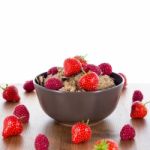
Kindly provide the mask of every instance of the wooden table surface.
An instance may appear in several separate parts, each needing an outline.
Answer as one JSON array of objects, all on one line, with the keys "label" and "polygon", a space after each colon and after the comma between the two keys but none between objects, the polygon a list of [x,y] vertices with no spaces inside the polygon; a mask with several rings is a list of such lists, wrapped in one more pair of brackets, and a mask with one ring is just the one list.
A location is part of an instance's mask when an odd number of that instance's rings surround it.
[{"label": "wooden table surface", "polygon": [[[92,150],[95,141],[101,138],[111,138],[117,141],[121,150],[150,150],[150,141],[149,143],[150,135],[150,114],[148,114],[146,118],[142,120],[131,120],[129,116],[131,103],[132,94],[135,89],[140,89],[144,92],[145,100],[150,100],[150,84],[130,84],[127,88],[122,94],[120,98],[119,103],[116,109],[109,117],[102,121],[98,124],[92,127],[92,131],[93,133],[92,138],[89,142],[81,144],[76,145],[71,143],[71,136],[70,132],[71,128],[62,126],[57,123],[47,116],[42,110],[39,104],[37,97],[35,93],[26,94],[23,90],[21,85],[18,85],[19,91],[21,98],[20,104],[25,104],[28,108],[30,112],[30,119],[29,124],[24,125],[24,129],[23,133],[19,136],[9,138],[4,140],[1,135],[0,136],[0,150],[34,150],[34,140],[36,135],[40,133],[46,134],[49,139],[50,143],[50,150]],[[134,141],[128,141],[124,142],[120,141],[119,132],[123,125],[129,123],[133,125],[136,131],[136,136]],[[2,133],[3,120],[6,116],[11,115],[15,106],[20,103],[6,103],[1,96],[0,101],[0,134]],[[150,108],[150,106],[146,107]]]}]

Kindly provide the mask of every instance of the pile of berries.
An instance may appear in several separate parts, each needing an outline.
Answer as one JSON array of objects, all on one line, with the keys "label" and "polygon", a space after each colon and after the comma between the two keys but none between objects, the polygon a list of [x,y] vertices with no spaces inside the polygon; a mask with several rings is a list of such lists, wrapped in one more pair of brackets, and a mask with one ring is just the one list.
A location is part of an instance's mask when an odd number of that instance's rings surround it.
[{"label": "pile of berries", "polygon": [[[82,72],[83,74],[77,82],[77,84],[76,84],[78,88],[79,89],[87,91],[94,91],[98,90],[99,84],[100,84],[99,80],[99,76],[102,75],[106,75],[110,76],[112,73],[112,68],[110,64],[108,63],[103,63],[99,65],[89,64],[87,62],[84,57],[80,56],[76,56],[74,57],[65,59],[63,65],[63,75],[65,78],[69,78],[77,75],[81,73]],[[47,75],[52,75],[52,77],[47,80],[46,81],[44,84],[45,87],[49,89],[55,90],[59,90],[60,89],[64,86],[63,84],[63,80],[62,80],[59,78],[53,77],[54,75],[58,73],[58,67],[52,67],[47,71]]]},{"label": "pile of berries", "polygon": [[[97,90],[99,82],[99,75],[111,75],[112,71],[111,65],[107,63],[103,63],[97,66],[91,64],[87,64],[87,62],[82,56],[76,56],[72,58],[67,58],[64,62],[64,76],[69,77],[79,73],[80,72],[85,72],[78,82],[79,87],[87,91],[93,91]],[[30,113],[26,106],[22,104],[18,104],[14,109],[11,115],[7,116],[4,120],[3,125],[3,130],[2,135],[4,139],[21,134],[23,131],[23,124],[28,123],[30,118]],[[92,137],[92,130],[88,124],[89,123],[78,122],[73,125],[71,129],[72,141],[75,144],[77,144],[89,141]],[[132,98],[133,102],[131,109],[131,113],[130,115],[132,119],[139,118],[144,118],[147,113],[147,109],[142,102],[143,96],[142,92],[137,89],[134,93]],[[21,99],[17,87],[13,85],[4,87],[0,87],[3,91],[2,95],[4,99],[8,102],[19,102]],[[94,150],[119,150],[118,144],[114,140],[105,138],[107,139],[101,139],[97,141],[94,145]],[[48,150],[49,146],[49,140],[45,135],[40,133],[35,138],[34,145],[36,150]],[[122,128],[120,132],[120,136],[121,140],[133,140],[136,134],[134,128],[129,124],[125,124]],[[56,78],[50,78],[45,84],[44,86],[49,89],[58,90],[63,87],[62,81]],[[34,92],[34,85],[32,80],[24,82],[23,88],[27,93]],[[47,73],[48,75],[52,74],[53,75],[57,73],[58,71],[57,67],[51,67]],[[119,73],[123,79],[124,83],[124,89],[127,85],[127,80],[124,74]]]},{"label": "pile of berries", "polygon": [[[132,102],[130,115],[131,119],[142,119],[146,116],[148,111],[146,105],[147,103],[148,105],[149,101],[145,103],[142,102],[144,97],[143,94],[140,90],[135,90],[133,93],[132,98]],[[120,136],[122,140],[130,140],[134,139],[134,138],[136,134],[135,129],[129,124],[125,124],[127,125],[124,125],[120,133]]]},{"label": "pile of berries", "polygon": [[[14,136],[20,135],[23,131],[23,124],[25,124],[29,122],[30,115],[29,111],[25,105],[21,104],[20,104],[16,106],[13,111],[12,114],[6,117],[3,122],[3,128],[2,135],[4,139]],[[18,91],[17,87],[13,85],[8,86],[7,84],[5,87],[0,87],[3,91],[2,96],[5,101],[11,103],[16,103],[20,101],[21,99],[21,98]],[[34,142],[35,148],[37,150],[48,150],[49,145],[49,141],[47,137],[43,134],[38,134],[35,139],[35,144]],[[34,91],[34,87],[33,80],[29,80],[31,81],[26,81],[23,86],[23,89],[28,93],[32,92]]]}]

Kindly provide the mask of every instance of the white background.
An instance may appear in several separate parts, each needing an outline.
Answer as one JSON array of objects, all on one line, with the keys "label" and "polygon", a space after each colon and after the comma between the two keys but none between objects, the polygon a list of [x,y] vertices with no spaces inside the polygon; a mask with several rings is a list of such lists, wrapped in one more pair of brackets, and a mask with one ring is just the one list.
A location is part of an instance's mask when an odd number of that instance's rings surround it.
[{"label": "white background", "polygon": [[99,64],[103,62],[108,62],[112,64],[114,72],[121,72],[125,73],[130,83],[150,83],[149,51],[150,51],[150,1],[128,0],[123,1],[119,0],[74,0],[76,1],[68,0],[34,0],[1,0],[0,3],[0,83],[20,83],[26,80],[34,78],[34,76],[50,68],[51,66],[62,65],[65,58],[79,54],[83,55],[88,54],[87,59],[92,63]]}]

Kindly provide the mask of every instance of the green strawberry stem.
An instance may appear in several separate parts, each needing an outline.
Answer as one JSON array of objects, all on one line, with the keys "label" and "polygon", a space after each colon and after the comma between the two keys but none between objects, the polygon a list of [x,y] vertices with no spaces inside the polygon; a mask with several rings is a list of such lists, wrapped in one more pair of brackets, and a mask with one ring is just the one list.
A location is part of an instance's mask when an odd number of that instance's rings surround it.
[{"label": "green strawberry stem", "polygon": [[90,121],[89,118],[86,123],[88,125]]},{"label": "green strawberry stem", "polygon": [[19,121],[24,121],[22,120],[26,117],[24,116],[21,117],[17,119],[21,120]]},{"label": "green strawberry stem", "polygon": [[143,104],[146,105],[149,103],[150,103],[150,101],[148,101]]},{"label": "green strawberry stem", "polygon": [[86,55],[81,56],[82,58],[86,58],[88,54],[84,54]]},{"label": "green strawberry stem", "polygon": [[83,69],[82,67],[81,70],[85,75],[86,73]]},{"label": "green strawberry stem", "polygon": [[95,145],[93,150],[108,150],[108,145],[106,141],[107,140],[102,140],[101,143]]},{"label": "green strawberry stem", "polygon": [[83,120],[82,119],[81,123],[84,123],[88,125],[90,121],[89,118],[86,122]]},{"label": "green strawberry stem", "polygon": [[4,90],[8,87],[8,83],[7,85],[6,83],[5,88],[1,86],[0,87],[3,91]]},{"label": "green strawberry stem", "polygon": [[81,55],[82,59],[84,59],[87,63],[88,60],[85,58],[89,55],[87,54],[86,54],[82,56]]},{"label": "green strawberry stem", "polygon": [[4,89],[1,85],[0,88],[3,90],[5,90],[5,87]]}]

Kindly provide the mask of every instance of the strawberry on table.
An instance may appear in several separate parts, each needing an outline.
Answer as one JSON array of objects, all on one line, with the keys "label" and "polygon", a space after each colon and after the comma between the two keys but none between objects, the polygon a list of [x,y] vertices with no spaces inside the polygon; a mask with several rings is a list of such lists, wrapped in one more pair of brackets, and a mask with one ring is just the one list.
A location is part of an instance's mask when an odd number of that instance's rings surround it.
[{"label": "strawberry on table", "polygon": [[131,118],[136,119],[144,118],[147,114],[147,109],[145,105],[147,104],[145,103],[144,105],[143,103],[139,101],[135,101],[132,105],[131,107],[131,111],[130,116]]},{"label": "strawberry on table", "polygon": [[93,150],[119,150],[118,144],[113,140],[109,139],[101,139],[99,140],[95,143],[94,148]]},{"label": "strawberry on table", "polygon": [[3,93],[2,94],[4,99],[8,102],[19,102],[20,100],[20,98],[17,87],[13,85],[8,86],[7,84],[5,88],[1,87],[0,87],[3,91]]},{"label": "strawberry on table", "polygon": [[63,64],[64,68],[64,75],[68,77],[76,74],[80,72],[82,67],[82,66],[79,60],[78,60],[74,58],[67,58],[64,62],[64,66]]},{"label": "strawberry on table", "polygon": [[80,78],[78,82],[80,88],[85,90],[88,91],[94,91],[98,89],[99,82],[99,78],[97,74],[94,72],[90,72],[88,73],[87,73]]},{"label": "strawberry on table", "polygon": [[23,132],[23,128],[22,124],[19,119],[15,116],[9,116],[4,119],[3,128],[2,136],[5,138],[7,138],[11,136],[15,136],[21,134],[22,130]]},{"label": "strawberry on table", "polygon": [[72,142],[75,144],[77,144],[91,140],[90,139],[92,134],[92,130],[91,129],[88,125],[89,124],[79,122],[73,125],[71,130],[72,136]]}]

